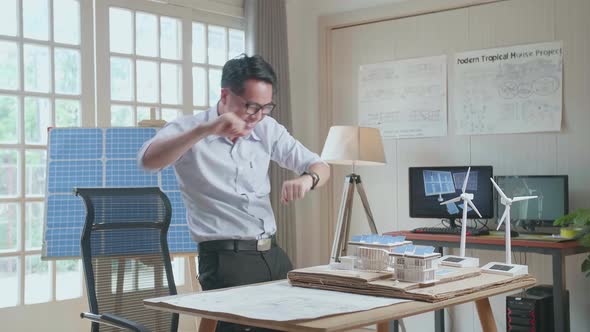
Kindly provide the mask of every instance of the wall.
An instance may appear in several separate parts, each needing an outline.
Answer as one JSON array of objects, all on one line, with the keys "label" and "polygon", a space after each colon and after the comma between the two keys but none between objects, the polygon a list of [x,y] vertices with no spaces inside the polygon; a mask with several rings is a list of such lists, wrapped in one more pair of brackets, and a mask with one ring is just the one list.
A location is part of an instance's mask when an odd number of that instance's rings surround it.
[{"label": "wall", "polygon": [[[586,19],[590,11],[590,2],[583,0],[510,0],[463,9],[339,29],[330,34],[331,50],[324,59],[318,57],[325,45],[317,45],[326,41],[318,32],[318,15],[322,15],[319,25],[338,25],[427,12],[438,8],[477,1],[413,1],[396,4],[389,2],[362,2],[362,6],[381,5],[373,8],[342,12],[338,2],[288,1],[288,16],[292,95],[296,136],[319,152],[326,135],[318,123],[330,111],[331,124],[356,124],[357,69],[360,64],[439,54],[451,55],[457,51],[557,40],[564,42],[564,103],[562,132],[558,133],[468,136],[464,137],[454,135],[454,113],[449,109],[449,136],[442,138],[426,138],[406,140],[386,140],[385,145],[388,163],[384,168],[360,168],[379,230],[396,230],[436,224],[435,220],[408,218],[407,167],[417,165],[492,164],[495,174],[568,174],[570,178],[570,209],[587,206],[590,195],[590,178],[587,174],[590,158],[584,146],[590,139],[590,134],[585,128],[590,122],[590,113],[586,111],[590,98],[587,92],[590,87],[590,44],[588,36],[590,25]],[[349,170],[334,166],[332,185],[332,201],[316,202],[320,195],[316,192],[298,206],[298,265],[312,265],[326,262],[330,244],[326,230],[325,210],[333,219],[337,212],[343,177]],[[570,302],[572,331],[586,331],[589,323],[590,302],[585,295],[590,289],[590,282],[578,271],[585,255],[577,255],[566,259],[566,279],[571,298]],[[478,319],[473,304],[465,304],[448,311],[452,319],[447,328],[454,331],[480,331]],[[532,273],[543,283],[552,283],[550,258],[529,253],[526,258]],[[424,315],[406,320],[410,330],[433,331],[432,315]],[[504,296],[491,299],[499,329],[504,330]],[[319,95],[323,86],[314,79],[326,68],[323,59],[333,64],[328,79],[329,89],[325,95]],[[480,257],[482,262],[503,260],[503,253],[471,250],[467,254]],[[360,220],[354,225],[353,234],[368,231],[357,199],[353,220]],[[449,154],[441,153],[440,144],[458,146]],[[331,105],[326,109],[319,109],[319,105]]]}]

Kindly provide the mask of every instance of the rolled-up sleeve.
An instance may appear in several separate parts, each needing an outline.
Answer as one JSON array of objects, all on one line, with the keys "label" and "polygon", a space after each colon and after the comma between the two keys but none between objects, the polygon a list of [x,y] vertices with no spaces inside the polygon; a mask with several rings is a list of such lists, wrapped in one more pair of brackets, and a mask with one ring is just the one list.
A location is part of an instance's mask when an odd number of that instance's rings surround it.
[{"label": "rolled-up sleeve", "polygon": [[278,163],[281,167],[289,169],[299,174],[301,174],[308,170],[309,166],[318,162],[323,162],[319,155],[311,151],[289,134],[289,132],[282,125],[277,124],[274,129],[274,134],[277,139],[274,143],[271,156],[272,160]]}]

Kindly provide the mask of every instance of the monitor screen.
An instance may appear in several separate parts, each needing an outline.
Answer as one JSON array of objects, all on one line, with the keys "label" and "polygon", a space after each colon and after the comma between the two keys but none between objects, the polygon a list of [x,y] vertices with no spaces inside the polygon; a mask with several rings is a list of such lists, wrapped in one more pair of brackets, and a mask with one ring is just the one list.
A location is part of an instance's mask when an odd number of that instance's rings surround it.
[{"label": "monitor screen", "polygon": [[[520,196],[537,196],[539,198],[512,203],[511,212],[511,221],[526,221],[535,222],[547,226],[551,226],[554,220],[568,213],[568,175],[550,175],[524,176],[521,175],[517,176],[496,176],[496,182],[508,198],[512,198]],[[498,219],[504,212],[504,206],[497,198],[496,208]]]},{"label": "monitor screen", "polygon": [[[417,218],[437,218],[458,219],[462,218],[463,201],[441,205],[440,203],[460,196],[468,166],[457,166],[453,167],[409,167],[410,217]],[[466,193],[474,194],[473,203],[484,218],[492,218],[494,214],[492,184],[490,180],[493,175],[493,166],[472,166],[467,184]],[[471,219],[481,218],[468,206],[467,217]]]}]

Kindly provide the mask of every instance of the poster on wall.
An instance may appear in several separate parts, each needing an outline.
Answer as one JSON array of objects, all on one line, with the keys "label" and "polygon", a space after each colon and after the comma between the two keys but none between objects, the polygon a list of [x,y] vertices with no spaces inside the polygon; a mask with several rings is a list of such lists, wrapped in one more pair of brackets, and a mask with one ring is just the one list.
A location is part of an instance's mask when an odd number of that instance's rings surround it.
[{"label": "poster on wall", "polygon": [[447,132],[447,120],[446,55],[410,59],[373,64],[361,65],[359,71],[359,126],[379,128],[383,138],[401,138],[445,136]]},{"label": "poster on wall", "polygon": [[458,135],[496,134],[559,131],[561,127],[562,111],[562,42],[550,42],[465,52],[456,54],[454,61],[454,87],[451,99],[451,109],[455,114],[456,131]]}]

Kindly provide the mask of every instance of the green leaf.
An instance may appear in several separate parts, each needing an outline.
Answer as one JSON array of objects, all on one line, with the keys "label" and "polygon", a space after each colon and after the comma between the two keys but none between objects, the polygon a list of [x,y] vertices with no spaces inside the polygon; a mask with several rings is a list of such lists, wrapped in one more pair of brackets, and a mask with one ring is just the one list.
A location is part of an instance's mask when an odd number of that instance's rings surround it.
[{"label": "green leaf", "polygon": [[583,246],[588,247],[590,247],[590,233],[588,233],[579,239],[579,243]]},{"label": "green leaf", "polygon": [[590,272],[590,256],[588,256],[584,262],[582,264],[581,268],[582,272]]}]

